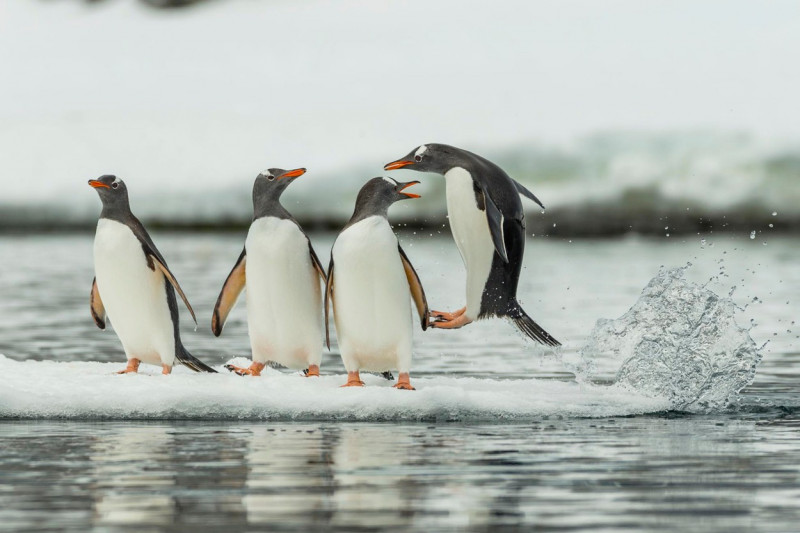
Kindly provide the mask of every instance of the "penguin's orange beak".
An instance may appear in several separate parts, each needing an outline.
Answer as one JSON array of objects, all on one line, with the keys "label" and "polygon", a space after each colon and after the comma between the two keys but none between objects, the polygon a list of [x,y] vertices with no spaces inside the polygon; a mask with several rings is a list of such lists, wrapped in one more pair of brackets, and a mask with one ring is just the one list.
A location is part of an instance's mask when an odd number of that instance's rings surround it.
[{"label": "penguin's orange beak", "polygon": [[420,183],[417,181],[413,181],[404,185],[398,192],[405,195],[410,198],[420,198],[420,195],[412,193],[406,192],[403,191],[413,185]]},{"label": "penguin's orange beak", "polygon": [[306,172],[306,168],[300,168],[292,170],[286,172],[279,176],[278,175],[278,179],[290,178],[294,177],[298,177],[302,175]]},{"label": "penguin's orange beak", "polygon": [[410,160],[399,160],[389,163],[384,166],[384,170],[393,170],[402,168],[409,165],[414,164],[414,161]]},{"label": "penguin's orange beak", "polygon": [[95,180],[89,180],[88,183],[91,187],[96,188],[109,188],[111,187],[107,184],[101,181]]}]

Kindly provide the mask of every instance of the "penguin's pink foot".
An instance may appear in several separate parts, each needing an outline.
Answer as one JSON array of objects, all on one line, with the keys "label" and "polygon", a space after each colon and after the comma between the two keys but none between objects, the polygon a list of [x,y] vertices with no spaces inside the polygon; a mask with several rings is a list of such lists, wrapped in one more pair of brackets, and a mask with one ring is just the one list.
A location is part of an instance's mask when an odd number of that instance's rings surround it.
[{"label": "penguin's pink foot", "polygon": [[453,319],[441,321],[434,321],[430,323],[430,327],[444,329],[456,329],[465,326],[473,321],[464,314],[463,314]]},{"label": "penguin's pink foot", "polygon": [[238,367],[234,365],[225,365],[225,368],[241,376],[247,376],[245,375],[256,376],[260,376],[262,370],[267,366],[263,363],[253,362],[249,368]]},{"label": "penguin's pink foot", "polygon": [[163,364],[162,365],[162,375],[167,375],[171,374],[172,368],[173,367]]},{"label": "penguin's pink foot", "polygon": [[309,365],[309,368],[304,371],[304,377],[318,377],[320,376],[320,372],[319,367],[318,365]]},{"label": "penguin's pink foot", "polygon": [[117,374],[138,373],[138,368],[140,364],[140,360],[134,358],[129,360],[128,359],[127,367],[123,370],[117,372]]},{"label": "penguin's pink foot", "polygon": [[348,380],[346,384],[341,386],[342,388],[347,387],[361,387],[365,386],[364,382],[360,380],[360,376],[358,371],[353,372],[348,372]]},{"label": "penguin's pink foot", "polygon": [[462,308],[453,312],[447,312],[431,310],[430,313],[430,318],[433,319],[445,321],[451,321],[463,315],[466,311],[466,306]]},{"label": "penguin's pink foot", "polygon": [[398,377],[398,381],[393,387],[398,389],[405,390],[416,390],[410,383],[410,378],[408,373],[400,373]]}]

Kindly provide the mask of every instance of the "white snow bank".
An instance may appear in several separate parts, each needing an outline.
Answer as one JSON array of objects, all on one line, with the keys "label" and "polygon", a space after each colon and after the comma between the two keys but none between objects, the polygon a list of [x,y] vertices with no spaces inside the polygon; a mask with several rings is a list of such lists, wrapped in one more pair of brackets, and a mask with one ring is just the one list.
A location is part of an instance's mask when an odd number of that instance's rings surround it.
[{"label": "white snow bank", "polygon": [[[602,386],[538,379],[502,380],[452,377],[412,378],[417,391],[402,391],[391,388],[391,383],[378,376],[364,375],[365,388],[339,388],[347,380],[345,375],[324,375],[319,378],[305,378],[296,373],[267,369],[260,378],[240,377],[218,367],[220,375],[196,374],[183,367],[176,367],[170,376],[159,376],[160,368],[142,365],[140,375],[115,375],[125,363],[26,361],[16,361],[0,355],[0,418],[141,419],[230,419],[349,420],[369,421],[396,420],[521,421],[545,416],[586,417],[620,416],[668,410],[668,400],[640,395],[620,385]],[[248,360],[236,359],[235,364],[249,364]]]}]

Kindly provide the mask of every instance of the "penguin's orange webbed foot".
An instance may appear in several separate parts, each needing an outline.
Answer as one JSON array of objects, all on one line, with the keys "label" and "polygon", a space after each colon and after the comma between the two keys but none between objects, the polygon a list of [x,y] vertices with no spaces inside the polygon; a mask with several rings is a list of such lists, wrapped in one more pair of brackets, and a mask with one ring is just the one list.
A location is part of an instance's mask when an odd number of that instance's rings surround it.
[{"label": "penguin's orange webbed foot", "polygon": [[115,373],[117,374],[138,373],[138,368],[140,364],[140,360],[134,358],[129,360],[127,365],[125,369]]},{"label": "penguin's orange webbed foot", "polygon": [[318,377],[320,376],[320,372],[319,367],[318,365],[309,365],[308,369],[304,370],[304,377]]},{"label": "penguin's orange webbed foot", "polygon": [[225,365],[225,368],[232,372],[236,373],[237,375],[244,376],[250,375],[251,376],[260,376],[262,371],[266,365],[262,363],[253,362],[249,368],[238,367],[231,364]]},{"label": "penguin's orange webbed foot", "polygon": [[431,310],[430,313],[430,318],[434,321],[451,321],[463,315],[466,311],[466,306],[453,312],[447,312]]},{"label": "penguin's orange webbed foot", "polygon": [[473,321],[463,314],[453,319],[441,321],[433,321],[430,323],[430,327],[444,329],[457,329],[466,325]]},{"label": "penguin's orange webbed foot", "polygon": [[358,371],[353,372],[348,372],[348,379],[347,383],[341,386],[341,388],[348,387],[363,387],[365,386],[364,382],[360,380],[360,376]]},{"label": "penguin's orange webbed foot", "polygon": [[393,387],[397,389],[406,390],[416,390],[410,383],[410,378],[408,373],[400,373],[398,377],[398,381]]}]

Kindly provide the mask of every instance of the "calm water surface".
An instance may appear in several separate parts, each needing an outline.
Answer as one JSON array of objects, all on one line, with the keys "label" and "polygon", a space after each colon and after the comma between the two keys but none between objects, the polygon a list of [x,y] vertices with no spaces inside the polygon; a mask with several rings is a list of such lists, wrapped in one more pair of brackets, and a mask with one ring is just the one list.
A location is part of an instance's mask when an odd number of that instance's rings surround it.
[{"label": "calm water surface", "polygon": [[[531,239],[519,295],[530,313],[565,344],[565,353],[577,352],[597,318],[620,316],[660,266],[694,265],[687,274],[725,294],[735,285],[734,298],[742,307],[740,324],[752,323],[755,342],[767,343],[756,381],[730,410],[714,415],[661,414],[648,416],[575,419],[553,416],[518,424],[423,424],[221,421],[0,421],[0,531],[252,531],[375,530],[420,531],[571,530],[620,531],[798,531],[800,520],[800,403],[797,392],[800,349],[795,322],[800,298],[800,240],[788,238],[750,240],[746,235],[696,239],[581,241]],[[5,265],[0,282],[0,352],[13,359],[125,361],[114,333],[97,331],[88,313],[88,293],[92,276],[91,235],[0,237],[0,257]],[[521,375],[560,380],[573,380],[556,355],[530,346],[502,321],[489,321],[455,332],[434,331],[416,335],[413,375],[448,375],[511,379]],[[248,351],[244,305],[235,310],[222,338],[215,340],[208,329],[209,314],[221,284],[242,247],[243,235],[153,235],[199,314],[200,329],[185,321],[185,343],[212,365]],[[432,307],[450,309],[462,306],[463,268],[451,240],[404,234],[403,245],[420,273]],[[323,372],[343,373],[335,348],[323,361]],[[325,262],[332,236],[313,236],[318,253]]]}]

